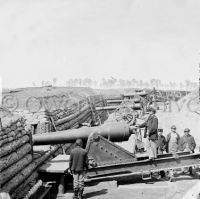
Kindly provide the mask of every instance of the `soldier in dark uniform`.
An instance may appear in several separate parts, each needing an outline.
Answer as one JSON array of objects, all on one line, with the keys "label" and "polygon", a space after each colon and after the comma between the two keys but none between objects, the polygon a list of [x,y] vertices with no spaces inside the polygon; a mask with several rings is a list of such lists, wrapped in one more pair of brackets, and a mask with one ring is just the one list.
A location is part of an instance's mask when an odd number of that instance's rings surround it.
[{"label": "soldier in dark uniform", "polygon": [[194,138],[191,134],[190,136],[190,130],[191,129],[187,128],[184,131],[184,137],[183,135],[180,139],[179,148],[180,151],[187,151],[193,153],[194,153],[194,150],[196,146],[196,143]]},{"label": "soldier in dark uniform", "polygon": [[81,139],[77,139],[75,145],[76,143],[76,147],[72,150],[70,154],[69,167],[70,170],[73,175],[73,182],[74,194],[73,198],[76,199],[81,199],[83,198],[84,184],[84,179],[86,171],[88,168],[88,158],[87,153],[82,147],[83,144]]},{"label": "soldier in dark uniform", "polygon": [[150,112],[150,114],[147,120],[143,123],[139,125],[139,129],[140,128],[146,127],[145,128],[144,138],[147,138],[146,147],[149,157],[150,160],[157,158],[157,149],[156,142],[158,137],[157,133],[158,125],[158,119],[155,115],[156,111],[152,106],[149,110]]},{"label": "soldier in dark uniform", "polygon": [[157,148],[157,154],[163,154],[164,151],[166,151],[166,140],[164,136],[163,135],[163,129],[161,128],[158,129],[158,133]]},{"label": "soldier in dark uniform", "polygon": [[[195,147],[196,147],[196,143],[194,138],[191,134],[190,136],[190,129],[188,128],[187,127],[184,131],[184,137],[183,135],[180,139],[179,148],[179,150],[182,151],[193,153],[194,153]],[[191,176],[193,174],[192,167],[188,167],[190,168],[185,168],[181,170],[184,172],[190,171],[189,172]]]}]

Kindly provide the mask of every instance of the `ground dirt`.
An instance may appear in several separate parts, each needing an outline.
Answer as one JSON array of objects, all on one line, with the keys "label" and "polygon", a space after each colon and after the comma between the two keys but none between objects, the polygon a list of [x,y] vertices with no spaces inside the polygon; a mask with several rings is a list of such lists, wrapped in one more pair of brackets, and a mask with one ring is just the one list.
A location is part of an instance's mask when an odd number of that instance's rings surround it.
[{"label": "ground dirt", "polygon": [[[154,181],[142,182],[138,181],[132,182],[128,182],[125,184],[118,184],[114,181],[108,182],[103,182],[99,183],[94,186],[87,186],[85,187],[84,198],[87,199],[91,198],[98,199],[154,199],[182,199],[189,189],[199,182],[199,179],[195,179],[189,176],[185,175],[181,175],[176,178],[176,182],[171,182],[162,180],[158,181]],[[64,199],[71,199],[73,195],[73,193],[71,192],[67,192],[63,198]]]}]

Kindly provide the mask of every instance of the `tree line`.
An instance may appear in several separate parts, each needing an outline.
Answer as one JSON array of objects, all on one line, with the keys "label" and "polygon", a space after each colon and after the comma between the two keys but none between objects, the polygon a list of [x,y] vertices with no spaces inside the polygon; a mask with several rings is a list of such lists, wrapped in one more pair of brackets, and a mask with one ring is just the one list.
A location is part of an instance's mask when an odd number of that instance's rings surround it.
[{"label": "tree line", "polygon": [[[66,79],[65,86],[72,87],[83,87],[100,88],[104,89],[119,88],[154,88],[158,89],[179,90],[193,90],[198,88],[198,82],[193,82],[189,80],[186,80],[182,82],[176,82],[170,81],[166,83],[167,82],[162,82],[162,80],[154,78],[148,81],[140,80],[134,78],[130,79],[119,79],[112,77],[108,78],[102,78],[102,79],[98,81],[90,78],[71,78],[67,80]],[[54,78],[50,81],[42,81],[41,84],[43,86],[49,86],[47,85],[57,86],[58,84],[58,78]]]}]

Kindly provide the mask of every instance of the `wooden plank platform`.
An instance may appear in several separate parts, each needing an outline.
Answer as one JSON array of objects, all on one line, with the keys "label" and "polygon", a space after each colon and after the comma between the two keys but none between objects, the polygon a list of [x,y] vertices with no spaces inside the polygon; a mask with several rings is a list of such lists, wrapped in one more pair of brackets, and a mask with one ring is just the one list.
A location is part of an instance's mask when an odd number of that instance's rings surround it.
[{"label": "wooden plank platform", "polygon": [[39,168],[39,172],[54,173],[64,173],[67,168],[68,170],[69,166],[69,158],[70,156],[69,155],[65,155],[61,154],[63,155],[59,155],[54,158],[43,165]]}]

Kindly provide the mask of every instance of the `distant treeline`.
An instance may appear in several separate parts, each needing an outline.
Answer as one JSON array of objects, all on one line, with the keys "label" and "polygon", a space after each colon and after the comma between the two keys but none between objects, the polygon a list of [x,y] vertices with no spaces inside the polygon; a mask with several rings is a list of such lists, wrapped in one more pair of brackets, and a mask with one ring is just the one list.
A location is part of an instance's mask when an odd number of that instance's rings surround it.
[{"label": "distant treeline", "polygon": [[[134,78],[132,79],[119,79],[112,77],[108,78],[102,78],[100,81],[94,80],[90,78],[72,78],[67,80],[65,85],[71,87],[83,87],[100,88],[104,88],[102,89],[109,88],[154,88],[159,89],[180,90],[193,90],[198,88],[198,82],[193,82],[189,80],[186,80],[182,82],[176,83],[178,82],[172,82],[172,81],[165,83],[163,82],[159,79],[152,79],[149,81],[139,80]],[[58,82],[58,78],[53,78],[52,81],[43,81],[41,82],[42,86],[53,85],[53,86],[57,86]]]}]

